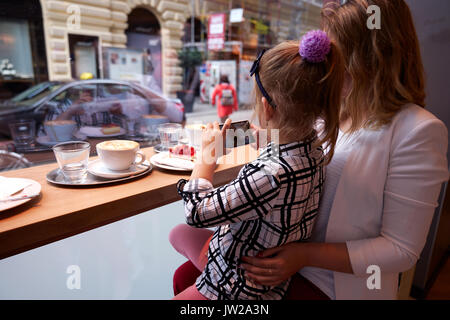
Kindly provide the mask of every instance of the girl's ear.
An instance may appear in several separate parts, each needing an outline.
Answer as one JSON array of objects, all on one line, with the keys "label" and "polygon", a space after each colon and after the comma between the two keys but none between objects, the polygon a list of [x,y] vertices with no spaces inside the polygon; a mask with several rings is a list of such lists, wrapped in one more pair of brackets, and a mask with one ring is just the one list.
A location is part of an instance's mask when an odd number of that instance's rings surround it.
[{"label": "girl's ear", "polygon": [[270,105],[265,97],[262,97],[263,113],[264,113],[265,121],[269,121],[273,118],[274,114],[274,110],[271,105]]}]

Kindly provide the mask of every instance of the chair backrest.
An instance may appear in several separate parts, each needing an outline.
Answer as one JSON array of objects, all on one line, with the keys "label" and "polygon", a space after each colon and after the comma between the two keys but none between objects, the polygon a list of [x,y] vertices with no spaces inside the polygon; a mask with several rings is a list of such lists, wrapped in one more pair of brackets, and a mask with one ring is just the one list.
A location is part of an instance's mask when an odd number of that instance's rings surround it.
[{"label": "chair backrest", "polygon": [[399,285],[397,295],[397,299],[400,300],[409,300],[411,299],[410,294],[413,282],[415,271],[416,266],[414,265],[412,268],[400,274]]},{"label": "chair backrest", "polygon": [[1,150],[0,151],[0,172],[3,171],[7,171],[17,169],[30,167],[33,164],[29,161],[22,155],[12,152]]}]

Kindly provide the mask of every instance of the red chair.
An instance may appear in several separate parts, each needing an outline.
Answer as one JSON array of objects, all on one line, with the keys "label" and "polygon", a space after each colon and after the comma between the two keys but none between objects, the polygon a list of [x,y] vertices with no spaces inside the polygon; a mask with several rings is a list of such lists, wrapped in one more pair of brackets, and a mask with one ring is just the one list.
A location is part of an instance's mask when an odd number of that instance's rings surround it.
[{"label": "red chair", "polygon": [[[310,282],[303,277],[296,273],[292,278],[285,300],[330,300],[323,292]],[[174,294],[176,295],[195,283],[196,279],[202,273],[189,261],[188,261],[182,265],[175,271],[173,279],[173,286]]]}]

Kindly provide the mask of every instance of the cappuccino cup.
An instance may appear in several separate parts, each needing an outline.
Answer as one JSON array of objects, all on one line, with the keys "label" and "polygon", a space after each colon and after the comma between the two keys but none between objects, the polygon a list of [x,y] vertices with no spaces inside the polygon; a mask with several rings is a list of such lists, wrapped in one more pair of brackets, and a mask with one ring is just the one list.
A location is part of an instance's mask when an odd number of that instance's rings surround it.
[{"label": "cappuccino cup", "polygon": [[73,134],[77,127],[76,122],[71,120],[55,120],[49,121],[44,122],[44,128],[47,135],[51,141],[63,142],[72,140]]},{"label": "cappuccino cup", "polygon": [[139,150],[139,145],[137,142],[129,140],[111,140],[102,142],[96,145],[97,154],[104,165],[107,168],[114,171],[121,171],[129,169],[133,165],[137,165],[142,164],[145,160],[145,156],[143,152]]}]

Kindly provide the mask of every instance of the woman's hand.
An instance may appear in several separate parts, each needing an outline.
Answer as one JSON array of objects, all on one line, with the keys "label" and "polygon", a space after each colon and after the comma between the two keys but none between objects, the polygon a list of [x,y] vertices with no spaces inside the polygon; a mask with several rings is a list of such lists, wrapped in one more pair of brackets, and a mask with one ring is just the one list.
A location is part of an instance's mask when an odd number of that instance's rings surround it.
[{"label": "woman's hand", "polygon": [[245,271],[246,277],[262,285],[271,286],[275,286],[287,280],[288,279],[306,265],[306,258],[302,252],[302,246],[305,243],[294,242],[278,247],[269,249],[262,252],[255,257],[243,257],[242,260],[241,266]]},{"label": "woman's hand", "polygon": [[305,266],[315,267],[339,272],[353,274],[353,270],[350,260],[346,243],[326,243],[304,242],[292,242],[279,247],[269,249],[262,252],[256,257],[243,257],[241,266],[246,272],[247,277],[262,285],[275,286],[286,280]]}]

